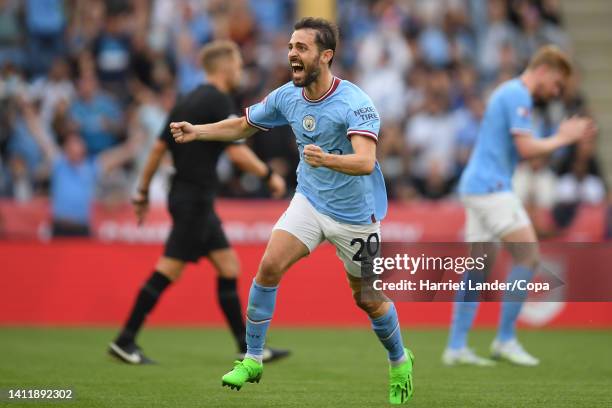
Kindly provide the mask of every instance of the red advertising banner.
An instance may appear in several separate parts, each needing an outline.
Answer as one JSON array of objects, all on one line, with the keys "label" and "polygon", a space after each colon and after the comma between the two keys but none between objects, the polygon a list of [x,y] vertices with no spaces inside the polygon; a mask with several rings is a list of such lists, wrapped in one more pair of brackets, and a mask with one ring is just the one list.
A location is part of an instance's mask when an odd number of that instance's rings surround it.
[{"label": "red advertising banner", "polygon": [[[137,244],[106,244],[88,240],[76,241],[57,240],[50,243],[13,241],[0,243],[0,259],[2,283],[0,287],[0,325],[118,325],[125,319],[136,293],[150,273],[161,252],[161,246]],[[279,291],[278,305],[275,312],[274,325],[295,326],[329,325],[334,326],[369,325],[368,319],[354,304],[341,263],[335,256],[335,249],[330,245],[324,244],[310,255],[293,266],[284,278]],[[209,262],[202,261],[197,265],[190,265],[179,281],[170,288],[148,320],[152,324],[175,325],[222,325],[224,321],[217,305],[215,274]],[[612,327],[612,303],[562,302],[540,302],[526,304],[520,318],[521,325],[532,327],[576,327],[591,328]],[[451,304],[447,302],[396,302],[404,326],[445,326],[450,320]],[[247,299],[248,289],[264,250],[263,245],[242,245],[236,247],[242,268],[239,288],[242,300]],[[480,326],[494,326],[498,320],[499,303],[486,303],[481,305],[476,324]],[[582,260],[574,259],[563,268],[567,284],[582,283],[581,269],[575,268]],[[543,254],[544,261],[551,262],[562,260],[563,254]]]},{"label": "red advertising banner", "polygon": [[[462,240],[464,219],[463,209],[459,203],[451,201],[417,202],[410,204],[391,203],[387,216],[382,224],[382,232],[383,240],[389,242],[456,242]],[[105,242],[156,243],[165,241],[170,225],[169,215],[163,205],[153,206],[143,226],[137,226],[130,204],[125,204],[110,208],[100,205],[96,206],[93,215],[92,229],[94,237]],[[216,204],[217,211],[224,224],[224,230],[233,244],[259,244],[267,242],[272,227],[288,205],[288,201],[260,200],[218,200]],[[0,238],[33,239],[47,240],[49,236],[49,207],[47,200],[38,200],[25,204],[21,204],[0,200]],[[574,223],[555,240],[567,242],[598,242],[603,239],[605,222],[605,208],[601,206],[590,207],[586,206],[581,208]]]},{"label": "red advertising banner", "polygon": [[[115,208],[95,207],[92,229],[96,239],[79,241],[49,240],[49,205],[45,199],[25,204],[0,201],[0,274],[3,283],[0,287],[0,325],[19,324],[118,324],[124,319],[136,292],[153,267],[162,250],[161,246],[169,228],[169,218],[164,206],[153,207],[143,227],[137,226],[130,206],[126,204]],[[274,324],[287,325],[368,325],[367,319],[355,306],[341,266],[332,247],[325,244],[311,255],[294,266],[283,281]],[[225,230],[240,257],[243,273],[240,284],[242,299],[246,299],[247,292],[272,227],[287,205],[287,201],[250,201],[218,200],[216,209],[223,220]],[[456,202],[391,204],[387,218],[383,221],[383,242],[457,242],[461,240],[464,219],[462,207]],[[150,317],[151,324],[197,325],[224,324],[216,302],[214,271],[206,261],[188,267],[180,282],[167,292],[160,307]],[[612,303],[562,302],[528,303],[521,317],[522,325],[562,327],[612,327]],[[605,211],[603,207],[583,207],[574,222],[556,241],[599,242],[604,239]],[[403,322],[409,325],[442,326],[449,322],[451,305],[446,302],[398,302]],[[576,268],[580,263],[589,264],[588,260],[575,257],[562,263],[567,272],[566,281],[570,286],[585,282],[584,268]],[[497,322],[499,303],[482,304],[477,324],[491,326]],[[554,263],[557,255],[543,253],[545,259]],[[331,301],[334,313],[328,313]]]}]

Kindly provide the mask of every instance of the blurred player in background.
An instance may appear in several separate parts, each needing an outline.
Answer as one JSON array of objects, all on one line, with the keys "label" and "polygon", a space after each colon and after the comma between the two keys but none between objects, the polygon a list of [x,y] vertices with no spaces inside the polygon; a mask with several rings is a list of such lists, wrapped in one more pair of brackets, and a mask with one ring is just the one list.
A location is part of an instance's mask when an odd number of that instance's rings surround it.
[{"label": "blurred player in background", "polygon": [[376,147],[380,122],[377,112],[368,96],[356,86],[332,75],[330,68],[335,52],[338,36],[337,27],[323,19],[305,18],[296,23],[289,44],[288,58],[292,74],[292,81],[271,92],[263,101],[246,109],[246,116],[206,125],[193,125],[186,121],[170,124],[175,141],[182,143],[198,140],[232,141],[251,136],[258,130],[266,131],[273,127],[290,124],[296,137],[301,159],[298,168],[298,189],[287,210],[276,224],[250,291],[247,313],[247,357],[236,363],[234,369],[222,377],[222,384],[239,389],[247,382],[259,382],[263,369],[262,362],[266,333],[273,315],[278,286],[284,273],[297,261],[306,256],[326,239],[333,244],[344,266],[356,302],[370,317],[374,331],[388,352],[390,377],[389,398],[392,403],[406,403],[413,395],[412,372],[413,356],[410,350],[404,348],[396,309],[392,302],[362,297],[361,264],[357,255],[360,243],[380,242],[380,221],[386,215],[387,199],[383,177],[376,159]]},{"label": "blurred player in background", "polygon": [[[545,46],[538,50],[521,76],[501,84],[491,96],[483,119],[475,148],[459,183],[459,191],[466,209],[466,241],[481,244],[473,246],[473,250],[487,255],[489,266],[493,265],[497,248],[496,241],[501,240],[512,256],[513,266],[507,280],[511,283],[522,280],[531,281],[539,262],[539,251],[535,231],[519,199],[512,190],[512,176],[519,160],[542,156],[583,139],[593,138],[597,133],[592,119],[573,117],[562,122],[556,134],[542,139],[533,131],[532,114],[534,102],[546,102],[560,96],[572,73],[572,68],[567,56],[555,46]],[[446,365],[467,364],[485,366],[495,364],[490,360],[477,356],[467,345],[467,336],[475,317],[478,305],[478,294],[473,291],[459,291],[454,308],[448,344],[442,358]],[[506,292],[502,303],[500,321],[497,336],[491,346],[491,356],[496,359],[504,359],[518,365],[533,366],[539,364],[539,360],[527,352],[518,341],[516,335],[516,321],[527,292],[518,290]],[[464,279],[482,283],[486,277],[485,271],[470,271]]]},{"label": "blurred player in background", "polygon": [[[151,180],[167,150],[171,153],[176,172],[173,178],[168,200],[170,213],[172,217],[172,228],[165,245],[164,255],[158,260],[155,270],[141,288],[129,317],[117,338],[110,345],[109,353],[123,361],[132,364],[145,364],[151,362],[136,343],[135,339],[146,317],[156,304],[160,296],[168,286],[179,278],[187,262],[196,262],[202,257],[208,257],[218,273],[217,293],[220,306],[229,324],[242,356],[246,351],[245,333],[246,329],[237,292],[237,279],[239,272],[239,262],[236,254],[230,247],[213,207],[217,183],[216,166],[220,155],[225,152],[233,163],[243,170],[259,176],[265,180],[273,196],[278,198],[285,194],[285,182],[254,154],[244,143],[202,142],[187,146],[175,144],[167,125],[153,147],[143,171],[139,187],[133,202],[139,223],[143,222],[148,206],[148,191]],[[214,41],[203,48],[201,61],[207,77],[208,83],[199,87],[180,100],[169,115],[169,123],[184,118],[199,123],[213,123],[236,115],[229,93],[239,85],[242,71],[242,61],[237,45],[228,41]],[[263,356],[267,362],[288,355],[288,350],[265,349]]]}]

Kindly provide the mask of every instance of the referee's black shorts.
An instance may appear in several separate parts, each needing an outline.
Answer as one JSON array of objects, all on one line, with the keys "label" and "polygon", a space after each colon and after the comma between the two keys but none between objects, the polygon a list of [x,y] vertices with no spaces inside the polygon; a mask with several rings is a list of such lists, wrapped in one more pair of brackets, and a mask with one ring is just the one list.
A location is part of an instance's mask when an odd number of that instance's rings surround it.
[{"label": "referee's black shorts", "polygon": [[211,251],[229,248],[229,243],[222,228],[220,220],[214,210],[212,203],[205,203],[189,200],[174,200],[170,197],[169,208],[172,219],[172,228],[165,245],[164,256],[188,262],[197,262],[199,258],[207,256]]}]

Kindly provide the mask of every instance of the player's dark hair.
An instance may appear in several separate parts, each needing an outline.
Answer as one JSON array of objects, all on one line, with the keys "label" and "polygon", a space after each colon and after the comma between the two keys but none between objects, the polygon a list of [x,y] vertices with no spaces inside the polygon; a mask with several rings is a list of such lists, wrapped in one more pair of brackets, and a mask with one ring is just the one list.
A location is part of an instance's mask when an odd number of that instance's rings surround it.
[{"label": "player's dark hair", "polygon": [[331,66],[336,49],[337,44],[339,40],[339,30],[335,24],[323,18],[305,17],[295,23],[294,30],[307,29],[312,29],[316,31],[315,41],[320,51],[331,49],[334,54],[330,60],[328,65]]}]

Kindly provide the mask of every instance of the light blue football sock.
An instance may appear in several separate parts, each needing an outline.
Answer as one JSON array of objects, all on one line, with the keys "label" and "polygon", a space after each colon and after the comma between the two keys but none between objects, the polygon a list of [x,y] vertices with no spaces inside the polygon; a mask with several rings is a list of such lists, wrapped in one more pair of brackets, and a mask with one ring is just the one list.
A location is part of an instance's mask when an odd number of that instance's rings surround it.
[{"label": "light blue football sock", "polygon": [[[500,323],[498,330],[497,339],[502,342],[514,339],[516,336],[516,322],[522,306],[527,296],[527,291],[516,288],[516,290],[509,290],[505,292],[501,309]],[[521,265],[515,265],[512,269],[508,277],[507,282],[511,284],[516,281],[523,281],[530,282],[533,277],[533,272],[531,269]]]},{"label": "light blue football sock", "polygon": [[389,360],[393,362],[401,361],[405,358],[404,347],[397,312],[394,304],[392,302],[389,309],[385,315],[377,318],[370,318],[372,324],[372,328],[387,351]]},{"label": "light blue football sock", "polygon": [[263,355],[264,345],[267,331],[273,315],[275,305],[278,286],[272,287],[266,287],[258,285],[253,279],[253,282],[249,294],[249,300],[247,309],[246,330],[246,334],[247,352],[245,357],[255,359],[261,363]]},{"label": "light blue football sock", "polygon": [[479,271],[470,271],[465,274],[463,281],[465,284],[465,290],[459,290],[456,294],[449,334],[449,338],[447,346],[449,349],[458,350],[466,347],[468,334],[471,328],[477,312],[479,304],[479,295],[478,291],[469,289],[468,281],[471,281],[473,286],[477,283],[484,283],[484,273]]}]

